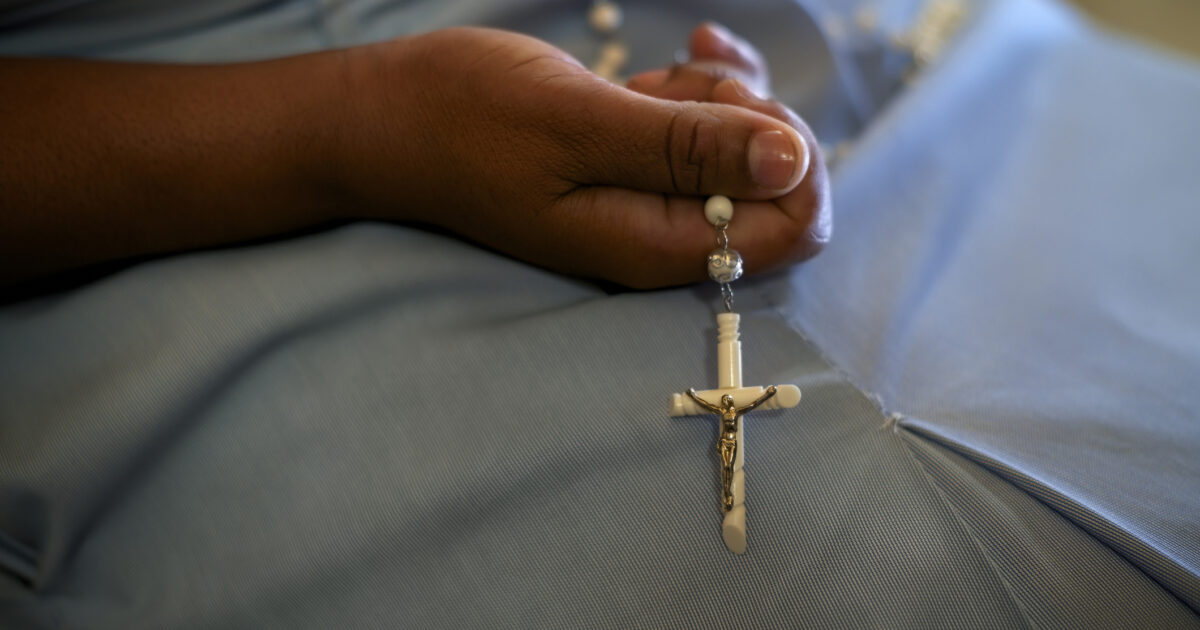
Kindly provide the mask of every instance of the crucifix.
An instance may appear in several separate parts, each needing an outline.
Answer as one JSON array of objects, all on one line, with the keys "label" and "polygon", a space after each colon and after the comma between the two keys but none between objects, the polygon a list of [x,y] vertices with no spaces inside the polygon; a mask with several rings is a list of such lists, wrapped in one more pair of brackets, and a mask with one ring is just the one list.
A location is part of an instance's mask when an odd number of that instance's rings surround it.
[{"label": "crucifix", "polygon": [[729,247],[725,229],[732,215],[732,204],[726,197],[717,196],[710,199],[705,207],[706,218],[717,228],[719,249],[709,255],[709,275],[721,285],[726,311],[716,316],[718,336],[718,388],[698,392],[691,388],[684,394],[676,393],[671,396],[670,416],[680,416],[712,413],[719,416],[718,461],[721,471],[722,536],[726,545],[732,552],[739,554],[746,552],[745,474],[743,469],[745,458],[744,415],[755,408],[773,409],[790,408],[800,403],[801,391],[794,385],[743,387],[740,334],[739,330],[740,316],[732,311],[732,292],[728,283],[739,278],[742,272],[740,255]]}]

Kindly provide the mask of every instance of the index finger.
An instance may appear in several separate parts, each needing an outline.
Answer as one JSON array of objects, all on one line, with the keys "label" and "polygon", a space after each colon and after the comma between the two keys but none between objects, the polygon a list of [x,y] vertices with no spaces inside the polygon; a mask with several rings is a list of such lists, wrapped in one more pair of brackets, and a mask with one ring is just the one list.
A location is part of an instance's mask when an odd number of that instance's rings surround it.
[{"label": "index finger", "polygon": [[709,21],[694,29],[688,42],[692,62],[718,62],[735,68],[742,76],[737,77],[749,86],[760,96],[768,96],[770,83],[767,65],[761,53],[751,44],[718,23]]}]

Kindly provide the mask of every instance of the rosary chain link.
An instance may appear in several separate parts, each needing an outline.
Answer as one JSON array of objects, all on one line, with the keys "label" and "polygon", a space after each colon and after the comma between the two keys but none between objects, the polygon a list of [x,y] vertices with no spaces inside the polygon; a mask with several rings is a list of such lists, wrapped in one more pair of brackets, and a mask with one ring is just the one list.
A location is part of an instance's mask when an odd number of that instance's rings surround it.
[{"label": "rosary chain link", "polygon": [[[724,221],[716,225],[717,239],[718,247],[726,254],[729,250],[729,237],[727,233],[728,222]],[[720,288],[724,305],[726,312],[733,312],[733,291],[729,282],[720,283]]]}]

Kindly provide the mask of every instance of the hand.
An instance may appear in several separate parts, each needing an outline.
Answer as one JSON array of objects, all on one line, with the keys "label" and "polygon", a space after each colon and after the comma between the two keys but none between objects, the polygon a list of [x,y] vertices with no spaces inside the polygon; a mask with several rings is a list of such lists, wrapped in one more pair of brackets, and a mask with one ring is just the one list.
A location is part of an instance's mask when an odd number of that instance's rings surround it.
[{"label": "hand", "polygon": [[676,100],[721,103],[740,106],[775,118],[790,125],[799,132],[815,156],[804,178],[789,193],[767,202],[740,202],[729,231],[733,231],[744,210],[771,213],[769,206],[786,216],[809,217],[808,231],[800,240],[799,258],[806,258],[816,254],[832,235],[833,224],[827,170],[819,154],[819,144],[812,132],[795,113],[778,102],[768,98],[770,87],[768,70],[761,54],[750,44],[716,23],[706,23],[696,28],[690,36],[690,61],[668,68],[646,72],[633,77],[628,82],[629,89],[652,97]]},{"label": "hand", "polygon": [[[815,255],[829,235],[825,172],[810,131],[784,107],[755,97],[734,80],[716,81],[701,102],[677,102],[688,94],[669,81],[656,97],[606,83],[557,48],[524,36],[483,29],[452,29],[345,52],[350,97],[337,152],[338,185],[356,216],[415,220],[436,224],[511,255],[564,272],[645,288],[693,282],[705,278],[704,257],[714,246],[713,230],[702,215],[704,196],[721,193],[740,200],[728,233],[752,273]],[[716,40],[693,39],[693,55],[702,58],[709,43],[713,57],[731,68],[746,60],[747,74],[765,77],[765,68],[741,47],[726,55]]]}]

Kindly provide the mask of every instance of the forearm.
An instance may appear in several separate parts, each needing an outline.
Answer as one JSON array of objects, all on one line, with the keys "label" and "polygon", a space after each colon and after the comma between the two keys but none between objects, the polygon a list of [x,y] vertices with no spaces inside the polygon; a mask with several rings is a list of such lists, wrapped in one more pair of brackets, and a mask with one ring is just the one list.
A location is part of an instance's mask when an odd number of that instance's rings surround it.
[{"label": "forearm", "polygon": [[341,53],[331,52],[265,62],[220,66],[192,66],[25,59],[0,60],[0,83],[6,96],[0,100],[0,189],[0,286],[82,265],[239,241],[331,221],[338,203],[333,158],[345,95]]},{"label": "forearm", "polygon": [[0,60],[0,280],[1,286],[88,264],[237,242],[344,219],[371,218],[430,223],[527,261],[559,271],[645,288],[695,281],[705,274],[700,261],[711,247],[711,229],[701,213],[702,196],[723,194],[740,200],[739,219],[730,229],[752,272],[813,256],[829,236],[828,185],[811,134],[789,109],[745,93],[736,82],[714,77],[699,93],[663,98],[610,85],[555,47],[525,36],[487,29],[458,28],[337,51],[249,64],[218,66],[176,66],[68,61]]}]

